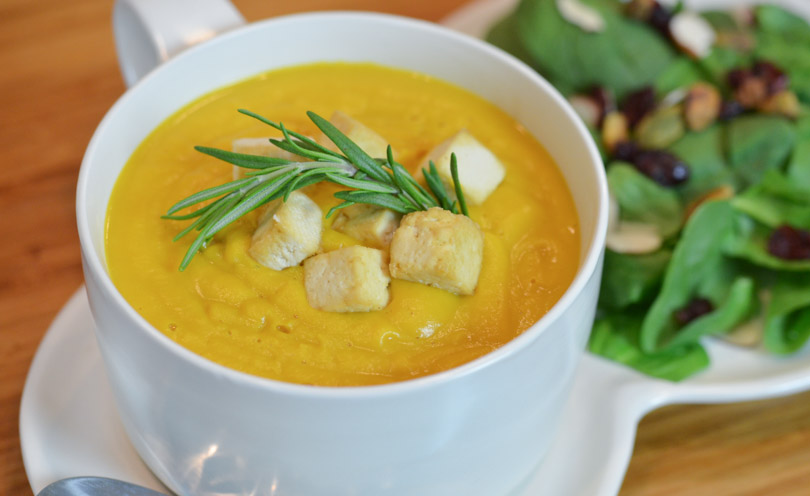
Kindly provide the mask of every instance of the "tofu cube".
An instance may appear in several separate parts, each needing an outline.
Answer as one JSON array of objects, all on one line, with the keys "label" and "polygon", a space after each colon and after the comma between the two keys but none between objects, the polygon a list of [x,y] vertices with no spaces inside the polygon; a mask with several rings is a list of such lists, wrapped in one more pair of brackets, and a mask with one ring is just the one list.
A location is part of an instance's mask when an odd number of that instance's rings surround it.
[{"label": "tofu cube", "polygon": [[483,259],[483,235],[478,225],[468,217],[455,214],[440,208],[432,208],[426,211],[415,212],[404,216],[399,227],[395,232],[390,247],[390,272],[392,277],[433,286],[460,295],[469,295],[474,293],[480,273]]},{"label": "tofu cube", "polygon": [[[333,125],[355,143],[364,151],[373,158],[385,158],[387,154],[388,141],[377,133],[360,122],[341,111],[335,111],[329,120]],[[335,144],[329,139],[325,135],[321,135],[318,142],[325,147],[335,151],[339,151]]]},{"label": "tofu cube", "polygon": [[445,187],[451,195],[455,197],[451,169],[451,154],[455,153],[457,158],[459,178],[466,202],[471,205],[480,205],[495,190],[505,177],[505,167],[491,151],[485,147],[466,130],[461,130],[437,146],[427,154],[419,168],[429,170],[429,161],[433,161]]},{"label": "tofu cube", "polygon": [[375,205],[365,204],[356,204],[339,210],[332,225],[333,229],[356,239],[366,246],[385,250],[389,245],[401,218],[401,215],[390,210]]},{"label": "tofu cube", "polygon": [[[233,152],[238,153],[279,158],[292,161],[300,161],[309,160],[289,152],[277,147],[270,142],[268,137],[252,138],[240,138],[233,141],[231,148]],[[248,169],[233,165],[233,179],[235,180],[243,178]],[[274,137],[274,139],[281,139],[281,137]]]},{"label": "tofu cube", "polygon": [[317,255],[306,260],[304,264],[304,279],[307,298],[311,307],[332,312],[366,312],[383,309],[389,303],[389,293],[388,288],[390,281],[384,251],[361,246],[352,246]]},{"label": "tofu cube", "polygon": [[276,270],[280,270],[300,264],[303,260],[317,252],[319,248],[322,232],[322,211],[311,199],[304,194],[296,191],[291,194],[285,203],[282,198],[270,203],[260,218],[259,224],[252,237],[249,253],[257,262],[266,267]]}]

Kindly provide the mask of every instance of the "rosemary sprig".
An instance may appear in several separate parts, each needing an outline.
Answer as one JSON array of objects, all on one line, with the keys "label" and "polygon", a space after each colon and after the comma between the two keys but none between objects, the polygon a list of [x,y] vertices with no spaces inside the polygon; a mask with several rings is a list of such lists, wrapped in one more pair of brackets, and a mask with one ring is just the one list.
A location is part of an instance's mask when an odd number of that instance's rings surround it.
[{"label": "rosemary sprig", "polygon": [[[443,183],[433,162],[429,162],[429,170],[422,169],[427,185],[427,190],[400,164],[394,160],[390,145],[385,158],[373,158],[327,120],[312,112],[307,112],[308,117],[339,149],[340,153],[327,148],[308,137],[288,129],[281,123],[274,122],[248,110],[240,109],[239,112],[254,118],[282,132],[284,139],[270,139],[271,144],[307,160],[301,161],[238,153],[209,147],[195,146],[197,151],[249,170],[245,177],[195,193],[173,205],[162,218],[172,220],[194,220],[173,239],[177,241],[193,230],[199,232],[180,264],[181,271],[187,267],[196,253],[221,230],[257,207],[279,198],[285,201],[293,191],[317,183],[327,181],[353,189],[336,192],[334,196],[344,201],[328,211],[327,218],[340,209],[359,203],[373,204],[405,214],[438,206],[457,214],[469,215],[458,178],[458,166],[455,154],[451,155],[451,172],[457,201],[453,201]],[[191,213],[177,214],[182,210],[210,201]]]}]

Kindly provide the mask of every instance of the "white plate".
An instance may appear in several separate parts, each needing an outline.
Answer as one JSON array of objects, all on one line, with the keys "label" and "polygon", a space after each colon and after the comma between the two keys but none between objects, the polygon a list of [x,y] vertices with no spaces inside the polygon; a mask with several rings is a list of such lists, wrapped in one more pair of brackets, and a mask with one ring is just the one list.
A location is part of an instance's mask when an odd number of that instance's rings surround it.
[{"label": "white plate", "polygon": [[[810,348],[789,359],[779,359],[755,352],[738,349],[715,342],[709,344],[712,368],[694,379],[677,384],[651,379],[587,353],[584,357],[565,410],[558,435],[545,460],[512,496],[556,495],[587,496],[615,495],[619,490],[632,450],[637,422],[648,411],[663,404],[685,402],[722,402],[771,397],[810,389]],[[35,493],[59,478],[88,475],[112,477],[168,492],[140,460],[120,424],[93,332],[93,324],[84,289],[79,289],[57,316],[39,347],[29,372],[23,394],[20,415],[20,435],[24,464],[32,488]]]},{"label": "white plate", "polygon": [[[755,351],[740,349],[714,341],[706,344],[712,360],[710,369],[696,377],[678,384],[648,378],[629,369],[588,354],[584,356],[556,438],[544,462],[511,496],[563,495],[568,496],[612,496],[618,493],[632,451],[637,423],[650,410],[670,403],[713,403],[759,399],[789,394],[810,389],[810,346],[788,358],[779,358]],[[119,478],[168,493],[167,489],[149,472],[132,447],[119,421],[93,333],[93,323],[83,287],[71,299],[56,318],[39,347],[27,377],[20,410],[20,436],[24,464],[32,488],[35,493],[51,482],[65,477],[91,475]],[[444,25],[476,36],[482,36],[490,25],[513,7],[517,0],[481,0],[464,7],[445,20]],[[778,2],[810,16],[810,2],[803,0],[785,0]],[[712,0],[710,4],[727,6],[736,2],[728,0]],[[692,5],[709,3],[693,1]]]}]

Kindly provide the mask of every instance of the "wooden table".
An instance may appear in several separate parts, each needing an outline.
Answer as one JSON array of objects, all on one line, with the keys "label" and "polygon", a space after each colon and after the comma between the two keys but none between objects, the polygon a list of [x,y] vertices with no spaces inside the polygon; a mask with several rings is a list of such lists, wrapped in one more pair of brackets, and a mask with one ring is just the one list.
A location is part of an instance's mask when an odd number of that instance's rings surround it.
[{"label": "wooden table", "polygon": [[[115,58],[111,28],[111,2],[96,0],[1,0],[0,5],[0,149],[2,153],[0,185],[0,337],[0,495],[30,494],[21,457],[18,430],[18,410],[26,373],[38,344],[54,315],[82,282],[79,246],[75,228],[74,199],[77,174],[84,149],[99,120],[124,89]],[[633,458],[621,495],[810,495],[810,393],[786,398],[723,406],[673,406],[652,413],[641,424]],[[300,0],[284,4],[259,0],[233,0],[249,21],[301,10],[340,9],[379,10],[437,21],[454,10],[466,0],[390,0],[378,3],[371,0]]]}]

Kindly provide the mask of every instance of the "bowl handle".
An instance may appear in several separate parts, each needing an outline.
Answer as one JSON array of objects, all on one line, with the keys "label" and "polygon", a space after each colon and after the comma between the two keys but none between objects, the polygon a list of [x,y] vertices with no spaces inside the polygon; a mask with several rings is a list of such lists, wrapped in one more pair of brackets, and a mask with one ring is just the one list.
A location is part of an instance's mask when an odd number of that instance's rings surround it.
[{"label": "bowl handle", "polygon": [[121,73],[127,86],[131,86],[153,69],[188,47],[211,38],[224,31],[243,25],[245,20],[234,6],[227,0],[116,0],[113,11],[113,28]]}]

